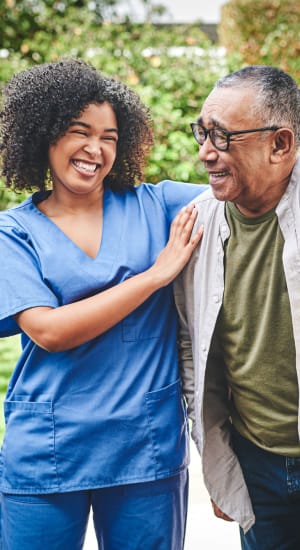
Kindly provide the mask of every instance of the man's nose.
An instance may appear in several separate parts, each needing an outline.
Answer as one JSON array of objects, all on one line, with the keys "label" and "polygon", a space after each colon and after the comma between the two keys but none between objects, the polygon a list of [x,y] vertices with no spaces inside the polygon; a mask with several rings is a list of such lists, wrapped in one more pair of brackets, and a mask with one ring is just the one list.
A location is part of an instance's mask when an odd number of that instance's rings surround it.
[{"label": "man's nose", "polygon": [[209,135],[208,135],[203,144],[199,148],[199,159],[203,162],[216,160],[218,157],[218,151],[214,146],[211,141]]}]

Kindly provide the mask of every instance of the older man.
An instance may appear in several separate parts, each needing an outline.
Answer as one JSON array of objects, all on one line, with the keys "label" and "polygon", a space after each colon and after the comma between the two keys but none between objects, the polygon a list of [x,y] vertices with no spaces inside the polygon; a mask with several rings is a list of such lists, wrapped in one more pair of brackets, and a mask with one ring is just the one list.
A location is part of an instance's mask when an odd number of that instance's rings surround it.
[{"label": "older man", "polygon": [[199,156],[208,171],[211,189],[200,196],[196,202],[198,210],[197,226],[204,224],[204,237],[176,285],[176,297],[181,320],[180,345],[184,387],[193,421],[193,435],[202,457],[204,477],[217,517],[239,521],[243,550],[300,550],[300,454],[299,431],[300,325],[300,160],[296,158],[300,140],[300,94],[296,82],[284,72],[269,66],[249,66],[220,80],[205,101],[198,120],[190,126],[200,147]]}]

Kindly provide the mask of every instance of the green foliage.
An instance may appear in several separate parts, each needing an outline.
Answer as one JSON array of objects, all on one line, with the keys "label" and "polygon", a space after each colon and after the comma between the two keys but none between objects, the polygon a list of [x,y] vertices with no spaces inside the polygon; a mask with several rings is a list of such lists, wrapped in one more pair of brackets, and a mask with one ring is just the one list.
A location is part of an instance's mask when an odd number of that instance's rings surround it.
[{"label": "green foliage", "polygon": [[41,32],[48,33],[48,37],[51,41],[56,38],[55,33],[58,31],[68,30],[75,26],[80,26],[83,22],[86,26],[101,23],[106,15],[113,16],[115,13],[115,7],[119,0],[95,0],[92,2],[86,0],[0,0],[0,30],[1,42],[0,47],[11,49],[15,51],[21,51],[23,55],[31,55],[27,45]]},{"label": "green foliage", "polygon": [[[4,210],[5,208],[9,208],[13,206],[18,203],[22,202],[26,197],[26,193],[16,193],[8,189],[4,189],[1,185],[0,187],[0,210]],[[0,182],[1,184],[1,179]]]},{"label": "green foliage", "polygon": [[[228,55],[220,55],[220,49],[213,47],[198,25],[163,25],[147,23],[141,24],[133,23],[127,16],[122,23],[117,15],[117,8],[121,3],[128,8],[126,0],[27,0],[0,0],[0,87],[16,72],[37,63],[57,60],[65,56],[79,57],[88,61],[105,73],[123,81],[138,92],[153,114],[155,135],[155,145],[149,158],[144,179],[154,182],[167,178],[186,181],[207,182],[205,171],[197,157],[197,146],[190,131],[189,122],[196,117],[205,98],[218,78],[249,63],[260,63],[277,65],[288,71],[296,80],[300,80],[300,57],[299,28],[300,4],[292,0],[231,0],[223,6],[219,35]],[[146,22],[164,10],[151,0],[138,0],[144,9]],[[15,200],[3,187],[0,181],[0,209]]]},{"label": "green foliage", "polygon": [[241,62],[245,64],[263,64],[274,65],[286,71],[300,83],[300,3],[293,0],[231,0],[222,7],[221,22],[219,26],[219,33],[220,41],[229,53],[234,52],[239,52]]},{"label": "green foliage", "polygon": [[7,388],[8,382],[19,355],[20,351],[20,338],[16,336],[0,340],[0,363],[1,367],[0,372],[0,441],[2,440],[4,429],[3,402]]}]

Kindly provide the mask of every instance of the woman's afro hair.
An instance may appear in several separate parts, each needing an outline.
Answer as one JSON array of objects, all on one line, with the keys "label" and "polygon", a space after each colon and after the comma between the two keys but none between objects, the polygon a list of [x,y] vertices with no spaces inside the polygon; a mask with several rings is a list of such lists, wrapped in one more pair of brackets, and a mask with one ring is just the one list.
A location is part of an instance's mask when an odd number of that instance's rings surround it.
[{"label": "woman's afro hair", "polygon": [[142,180],[146,157],[153,143],[152,120],[148,109],[135,92],[119,81],[106,76],[84,61],[76,59],[68,59],[62,61],[38,65],[17,74],[10,80],[4,89],[3,104],[0,115],[0,150],[3,176],[7,186],[17,190],[31,190],[35,188],[42,190],[46,188],[49,174],[48,157],[49,146],[64,135],[70,124],[71,120],[79,116],[88,104],[110,102],[117,118],[119,136],[116,159],[111,171],[105,178],[105,184],[110,186],[114,191],[121,191],[132,187]]}]

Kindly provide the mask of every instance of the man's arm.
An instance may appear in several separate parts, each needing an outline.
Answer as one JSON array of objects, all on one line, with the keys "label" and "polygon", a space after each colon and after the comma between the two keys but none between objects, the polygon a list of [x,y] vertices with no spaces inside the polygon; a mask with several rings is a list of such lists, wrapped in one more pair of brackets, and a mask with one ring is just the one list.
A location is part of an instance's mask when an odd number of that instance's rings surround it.
[{"label": "man's arm", "polygon": [[[187,402],[188,410],[188,415],[194,425],[195,416],[194,403],[194,375],[193,358],[192,343],[187,316],[187,306],[183,278],[183,273],[181,273],[174,282],[174,295],[179,319],[178,340],[179,367],[182,383],[183,392]],[[192,287],[189,291],[193,292]]]}]

